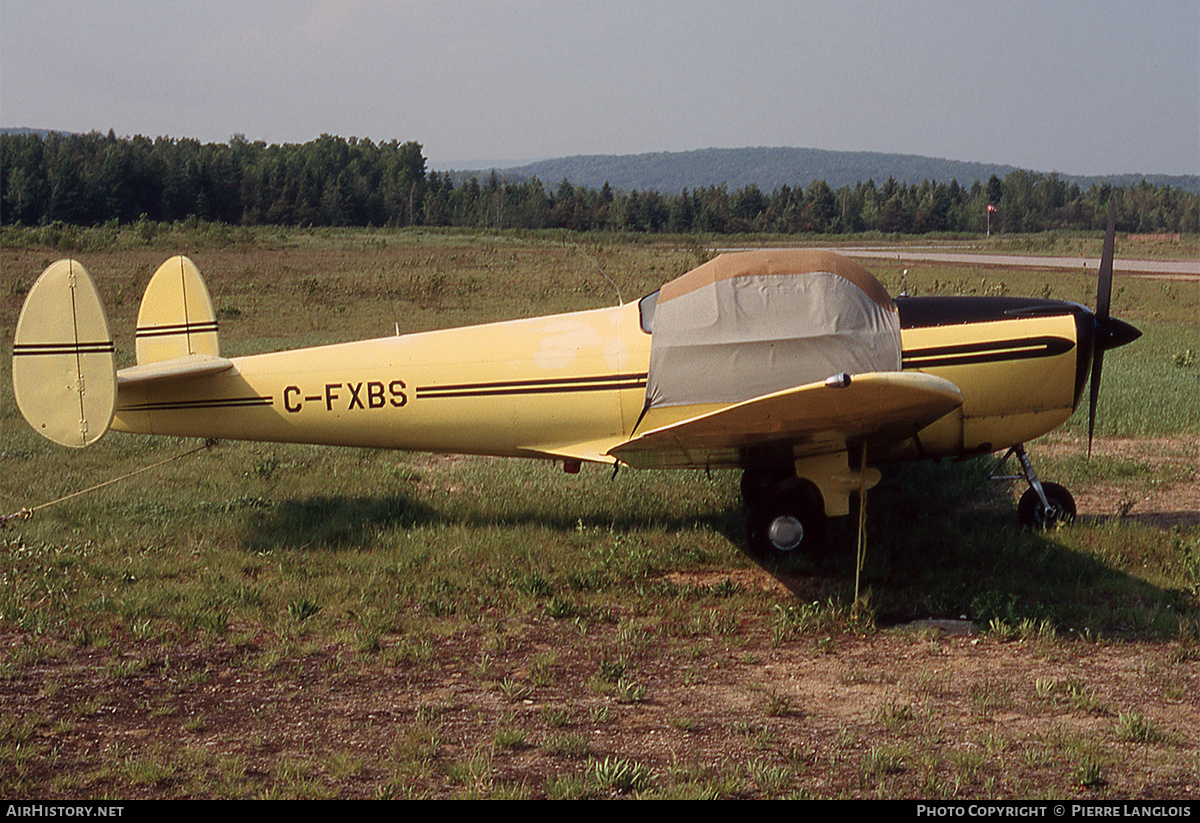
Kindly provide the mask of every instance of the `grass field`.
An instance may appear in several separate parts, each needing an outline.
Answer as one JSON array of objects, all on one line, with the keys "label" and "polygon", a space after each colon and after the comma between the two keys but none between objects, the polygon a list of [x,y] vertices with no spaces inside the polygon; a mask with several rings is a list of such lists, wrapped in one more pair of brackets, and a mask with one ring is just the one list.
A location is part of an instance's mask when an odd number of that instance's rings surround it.
[{"label": "grass field", "polygon": [[[1200,790],[1200,283],[1122,278],[1113,308],[1146,336],[1107,358],[1096,456],[1085,460],[1083,413],[1029,449],[1040,474],[1075,490],[1082,516],[1074,527],[1037,535],[1015,527],[1015,488],[987,480],[992,461],[894,467],[870,498],[863,600],[855,606],[851,528],[827,556],[766,570],[746,556],[736,473],[588,470],[573,476],[545,463],[229,442],[47,509],[0,532],[0,795],[11,798],[260,797],[667,797],[1198,798]],[[689,240],[411,232],[289,232],[204,228],[73,234],[65,243],[98,281],[124,366],[132,362],[133,324],[144,284],[167,255],[188,252],[206,274],[228,355],[606,305],[635,298],[707,259],[706,245]],[[196,447],[195,441],[111,435],[85,452],[56,448],[21,421],[7,376],[0,387],[0,514],[36,505]],[[1039,294],[1094,304],[1094,284],[1076,274],[908,265],[912,292]],[[10,362],[14,318],[33,279],[64,251],[6,237],[0,256],[4,362]],[[901,273],[883,264],[871,267],[895,293]],[[1040,240],[1076,252],[1099,239]]]}]

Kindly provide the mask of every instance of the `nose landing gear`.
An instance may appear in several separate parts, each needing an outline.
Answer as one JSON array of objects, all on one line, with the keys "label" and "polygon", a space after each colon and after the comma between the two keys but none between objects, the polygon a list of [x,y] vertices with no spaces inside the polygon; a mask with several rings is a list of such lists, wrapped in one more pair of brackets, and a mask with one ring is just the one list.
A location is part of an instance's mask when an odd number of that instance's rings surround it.
[{"label": "nose landing gear", "polygon": [[[1016,480],[1023,479],[1031,486],[1022,496],[1018,504],[1018,520],[1024,526],[1041,530],[1069,524],[1075,520],[1077,514],[1075,501],[1067,489],[1057,483],[1040,481],[1021,443],[1010,449],[999,462],[991,475],[992,479]],[[1021,475],[997,475],[1010,455],[1015,455],[1020,463],[1022,471]]]}]

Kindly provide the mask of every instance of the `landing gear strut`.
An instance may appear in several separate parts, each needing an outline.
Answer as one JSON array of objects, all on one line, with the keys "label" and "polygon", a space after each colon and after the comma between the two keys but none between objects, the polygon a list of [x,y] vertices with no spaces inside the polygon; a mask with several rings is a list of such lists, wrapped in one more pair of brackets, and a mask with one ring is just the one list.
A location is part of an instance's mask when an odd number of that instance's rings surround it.
[{"label": "landing gear strut", "polygon": [[[1022,443],[1011,448],[1003,457],[992,474],[993,479],[1025,479],[1030,487],[1022,496],[1018,504],[1018,520],[1023,526],[1039,529],[1045,529],[1072,523],[1076,517],[1076,503],[1066,488],[1056,483],[1039,481]],[[1016,455],[1022,469],[1022,475],[1000,476],[996,474],[1010,455]]]}]

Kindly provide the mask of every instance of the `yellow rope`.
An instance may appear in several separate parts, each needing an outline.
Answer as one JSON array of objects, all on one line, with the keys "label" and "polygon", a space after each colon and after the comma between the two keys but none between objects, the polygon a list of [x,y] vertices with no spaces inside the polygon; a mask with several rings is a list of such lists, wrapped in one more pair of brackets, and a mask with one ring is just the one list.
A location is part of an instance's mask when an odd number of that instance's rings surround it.
[{"label": "yellow rope", "polygon": [[859,505],[855,583],[854,611],[856,616],[860,603],[860,576],[865,563],[866,535],[865,527],[866,523],[866,498],[867,492],[865,476],[866,464],[866,444],[864,443],[862,449],[860,472]]},{"label": "yellow rope", "polygon": [[151,465],[143,467],[123,475],[66,495],[31,508],[24,508],[11,514],[0,517],[0,528],[6,527],[9,520],[20,518],[26,520],[31,519],[34,513],[41,510],[65,501],[122,481],[141,473],[157,468],[167,463],[182,459],[203,450],[211,449],[218,442],[214,439],[207,439],[204,444],[181,454],[168,458]]}]

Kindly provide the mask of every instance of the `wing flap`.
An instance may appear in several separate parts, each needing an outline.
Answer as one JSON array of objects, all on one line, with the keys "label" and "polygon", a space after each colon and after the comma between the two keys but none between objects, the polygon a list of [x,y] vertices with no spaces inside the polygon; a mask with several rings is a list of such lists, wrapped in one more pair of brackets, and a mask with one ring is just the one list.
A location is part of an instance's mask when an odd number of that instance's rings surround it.
[{"label": "wing flap", "polygon": [[616,458],[607,452],[612,446],[625,442],[620,438],[609,438],[600,440],[564,445],[530,447],[524,448],[520,451],[532,457],[545,458],[556,460],[573,460],[592,463],[601,463],[610,465],[616,462]]},{"label": "wing flap", "polygon": [[608,454],[636,468],[672,468],[738,465],[743,448],[772,443],[791,443],[798,456],[827,453],[844,449],[848,439],[867,438],[872,442],[895,443],[913,436],[917,431],[963,404],[962,394],[952,382],[930,375],[917,373],[883,372],[854,375],[845,385],[823,382],[787,389],[652,430],[612,448]]}]

